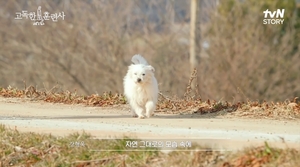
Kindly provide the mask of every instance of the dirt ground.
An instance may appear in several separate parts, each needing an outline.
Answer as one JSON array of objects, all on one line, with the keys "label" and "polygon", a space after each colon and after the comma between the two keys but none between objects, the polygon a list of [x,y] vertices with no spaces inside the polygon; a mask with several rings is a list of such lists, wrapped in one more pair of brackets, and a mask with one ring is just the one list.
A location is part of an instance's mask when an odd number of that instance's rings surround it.
[{"label": "dirt ground", "polygon": [[88,107],[81,105],[74,105],[56,104],[32,101],[28,99],[4,98],[0,98],[0,123],[17,130],[26,132],[49,133],[59,136],[64,136],[71,133],[84,131],[89,133],[96,138],[120,138],[126,135],[134,138],[158,140],[169,140],[182,139],[191,140],[191,142],[212,147],[216,149],[236,150],[246,147],[261,145],[266,141],[273,146],[284,147],[288,146],[300,149],[300,124],[299,120],[282,120],[260,119],[251,119],[228,116],[185,114],[175,115],[158,113],[149,119],[132,118],[127,105],[109,108],[93,107]]}]

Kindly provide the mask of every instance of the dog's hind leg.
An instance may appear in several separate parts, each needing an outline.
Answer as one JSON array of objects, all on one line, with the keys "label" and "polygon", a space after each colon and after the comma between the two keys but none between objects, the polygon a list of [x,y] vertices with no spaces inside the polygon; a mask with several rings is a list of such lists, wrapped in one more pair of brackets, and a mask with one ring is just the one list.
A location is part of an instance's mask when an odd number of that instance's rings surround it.
[{"label": "dog's hind leg", "polygon": [[152,101],[148,101],[145,106],[146,108],[146,115],[149,119],[152,115],[153,117],[154,111],[156,107],[155,103]]}]

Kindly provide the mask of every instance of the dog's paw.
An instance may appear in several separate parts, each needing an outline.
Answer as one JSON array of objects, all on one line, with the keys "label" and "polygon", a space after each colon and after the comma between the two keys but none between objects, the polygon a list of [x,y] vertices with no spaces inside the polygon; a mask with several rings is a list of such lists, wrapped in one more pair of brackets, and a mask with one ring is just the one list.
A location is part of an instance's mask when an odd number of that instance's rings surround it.
[{"label": "dog's paw", "polygon": [[139,115],[133,114],[132,117],[137,118],[138,116]]},{"label": "dog's paw", "polygon": [[138,117],[138,114],[135,113],[134,110],[131,110],[131,116],[134,117]]},{"label": "dog's paw", "polygon": [[149,118],[154,115],[152,114],[146,114],[146,117]]},{"label": "dog's paw", "polygon": [[143,115],[138,116],[139,119],[144,119],[146,117]]},{"label": "dog's paw", "polygon": [[154,112],[150,112],[152,113],[146,113],[147,118],[149,118],[153,116],[155,116]]}]

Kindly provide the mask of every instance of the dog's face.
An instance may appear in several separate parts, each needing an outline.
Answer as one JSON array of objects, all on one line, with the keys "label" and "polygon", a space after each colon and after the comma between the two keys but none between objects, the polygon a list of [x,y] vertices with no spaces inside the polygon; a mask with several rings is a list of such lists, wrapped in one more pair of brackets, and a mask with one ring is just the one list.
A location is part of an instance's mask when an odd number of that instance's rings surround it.
[{"label": "dog's face", "polygon": [[129,66],[129,73],[131,74],[129,74],[132,79],[133,79],[135,83],[142,84],[147,82],[150,81],[154,71],[154,68],[152,66],[148,65],[136,64],[138,65],[133,65]]}]

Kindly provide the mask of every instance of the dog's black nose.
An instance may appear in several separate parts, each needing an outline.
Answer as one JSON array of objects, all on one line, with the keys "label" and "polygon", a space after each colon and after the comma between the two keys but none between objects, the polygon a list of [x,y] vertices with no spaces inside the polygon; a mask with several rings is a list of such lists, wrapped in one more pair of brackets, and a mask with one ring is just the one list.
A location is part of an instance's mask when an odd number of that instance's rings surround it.
[{"label": "dog's black nose", "polygon": [[138,77],[137,82],[141,82],[141,79],[139,78]]}]

